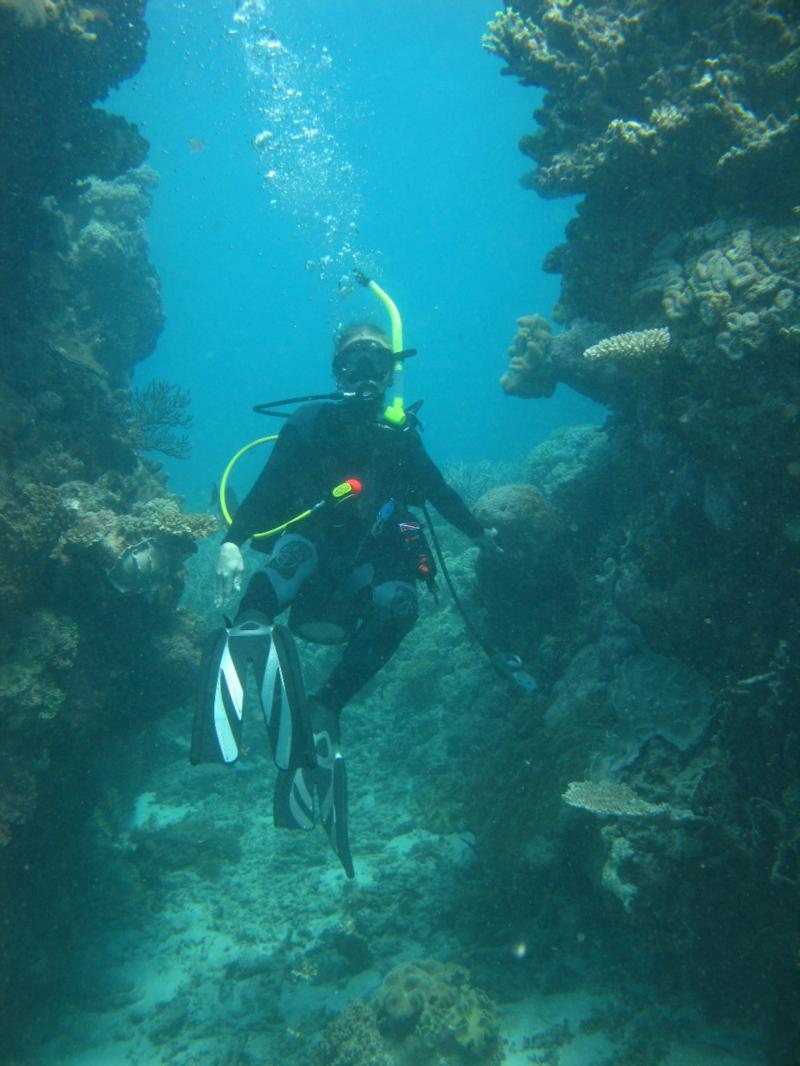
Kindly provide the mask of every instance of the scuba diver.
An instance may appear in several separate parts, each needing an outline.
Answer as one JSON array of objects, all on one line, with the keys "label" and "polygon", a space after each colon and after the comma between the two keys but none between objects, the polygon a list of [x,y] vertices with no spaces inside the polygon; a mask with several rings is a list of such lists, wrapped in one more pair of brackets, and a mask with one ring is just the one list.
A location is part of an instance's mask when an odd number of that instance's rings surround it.
[{"label": "scuba diver", "polygon": [[[354,876],[347,833],[346,770],[340,747],[339,716],[346,703],[386,664],[418,619],[417,583],[433,584],[436,568],[422,527],[409,508],[430,502],[446,520],[482,548],[495,551],[496,530],[485,530],[428,456],[422,444],[414,411],[402,407],[402,398],[387,406],[386,393],[408,354],[381,329],[364,321],[341,329],[335,340],[332,368],[338,391],[323,401],[303,404],[286,420],[263,471],[235,513],[219,552],[217,600],[221,607],[240,586],[245,568],[240,546],[251,537],[253,547],[270,552],[264,567],[250,578],[233,623],[213,634],[203,660],[201,697],[195,717],[191,762],[232,762],[238,757],[247,664],[252,663],[278,773],[273,810],[276,827],[312,829],[317,813],[348,876]],[[342,659],[319,689],[306,699],[292,634],[320,643],[345,643]],[[287,629],[273,620],[291,605]]]}]

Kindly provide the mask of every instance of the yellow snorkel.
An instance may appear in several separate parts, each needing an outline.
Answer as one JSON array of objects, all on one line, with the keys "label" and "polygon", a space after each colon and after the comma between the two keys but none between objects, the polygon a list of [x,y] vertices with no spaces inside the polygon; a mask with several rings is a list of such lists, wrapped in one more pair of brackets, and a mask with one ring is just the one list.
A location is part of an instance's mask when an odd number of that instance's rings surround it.
[{"label": "yellow snorkel", "polygon": [[[357,268],[353,273],[355,280],[372,291],[385,307],[389,315],[391,328],[392,351],[397,357],[404,352],[402,322],[397,306],[388,294],[373,280],[369,278]],[[393,368],[393,399],[391,404],[384,409],[384,419],[395,426],[402,426],[406,420],[403,395],[403,374],[404,362],[403,358],[396,358]]]}]

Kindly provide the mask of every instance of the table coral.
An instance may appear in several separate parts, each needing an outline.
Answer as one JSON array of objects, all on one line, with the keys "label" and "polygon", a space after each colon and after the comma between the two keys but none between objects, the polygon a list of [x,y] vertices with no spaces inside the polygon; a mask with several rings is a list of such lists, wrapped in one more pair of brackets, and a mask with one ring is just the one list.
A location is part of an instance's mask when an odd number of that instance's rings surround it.
[{"label": "table coral", "polygon": [[620,817],[647,817],[662,816],[669,813],[669,806],[664,803],[653,804],[641,798],[626,783],[606,781],[581,781],[569,783],[561,797],[567,805],[596,815]]}]

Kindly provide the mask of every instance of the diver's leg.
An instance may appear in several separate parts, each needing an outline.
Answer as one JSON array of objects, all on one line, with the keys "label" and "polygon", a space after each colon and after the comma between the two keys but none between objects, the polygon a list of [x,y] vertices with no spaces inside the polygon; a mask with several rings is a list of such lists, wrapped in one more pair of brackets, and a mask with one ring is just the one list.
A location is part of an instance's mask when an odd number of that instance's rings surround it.
[{"label": "diver's leg", "polygon": [[254,574],[248,585],[239,607],[236,618],[238,622],[256,612],[270,621],[294,600],[302,587],[316,572],[319,562],[319,553],[314,543],[301,535],[292,533],[284,533],[279,539],[264,569]]},{"label": "diver's leg", "polygon": [[418,601],[414,585],[407,581],[391,580],[382,582],[373,588],[371,607],[355,636],[346,647],[342,660],[314,698],[336,713],[387,663],[418,618]]},{"label": "diver's leg", "polygon": [[[333,848],[340,860],[348,877],[354,877],[348,834],[346,764],[340,748],[338,716],[345,703],[387,662],[417,618],[417,599],[414,585],[408,581],[388,580],[373,586],[366,616],[355,636],[346,648],[342,661],[317,694],[308,701],[309,720],[316,760],[314,768],[300,767],[292,773],[278,774],[274,801],[274,818],[276,826],[304,829],[313,828],[315,807]],[[365,571],[359,570],[346,586],[347,592],[357,597],[370,589],[364,582]],[[369,575],[374,576],[374,569],[370,566]]]}]

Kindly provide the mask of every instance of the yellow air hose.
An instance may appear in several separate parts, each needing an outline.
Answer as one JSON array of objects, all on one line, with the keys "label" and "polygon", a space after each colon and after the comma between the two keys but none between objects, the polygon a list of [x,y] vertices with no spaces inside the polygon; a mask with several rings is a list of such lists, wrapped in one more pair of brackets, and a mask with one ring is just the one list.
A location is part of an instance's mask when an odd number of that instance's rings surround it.
[{"label": "yellow air hose", "polygon": [[[271,529],[252,534],[252,539],[268,537],[282,532],[290,526],[306,518],[323,507],[332,504],[338,504],[361,493],[362,485],[357,479],[349,478],[333,487],[330,494],[330,500],[325,498],[279,525]],[[226,495],[227,485],[230,474],[237,461],[250,450],[256,446],[277,440],[278,434],[257,438],[241,448],[231,459],[224,470],[220,484],[219,493],[220,508],[228,525],[232,525],[233,519],[227,506]]]},{"label": "yellow air hose", "polygon": [[[226,495],[227,484],[232,470],[241,457],[253,448],[259,445],[271,442],[277,439],[278,434],[257,438],[241,448],[229,461],[222,475],[219,490],[219,497],[220,507],[224,518],[228,525],[232,525],[233,519],[227,506]],[[253,539],[270,536],[281,531],[291,524],[311,514],[311,508],[301,514],[272,529],[253,534]]]}]

